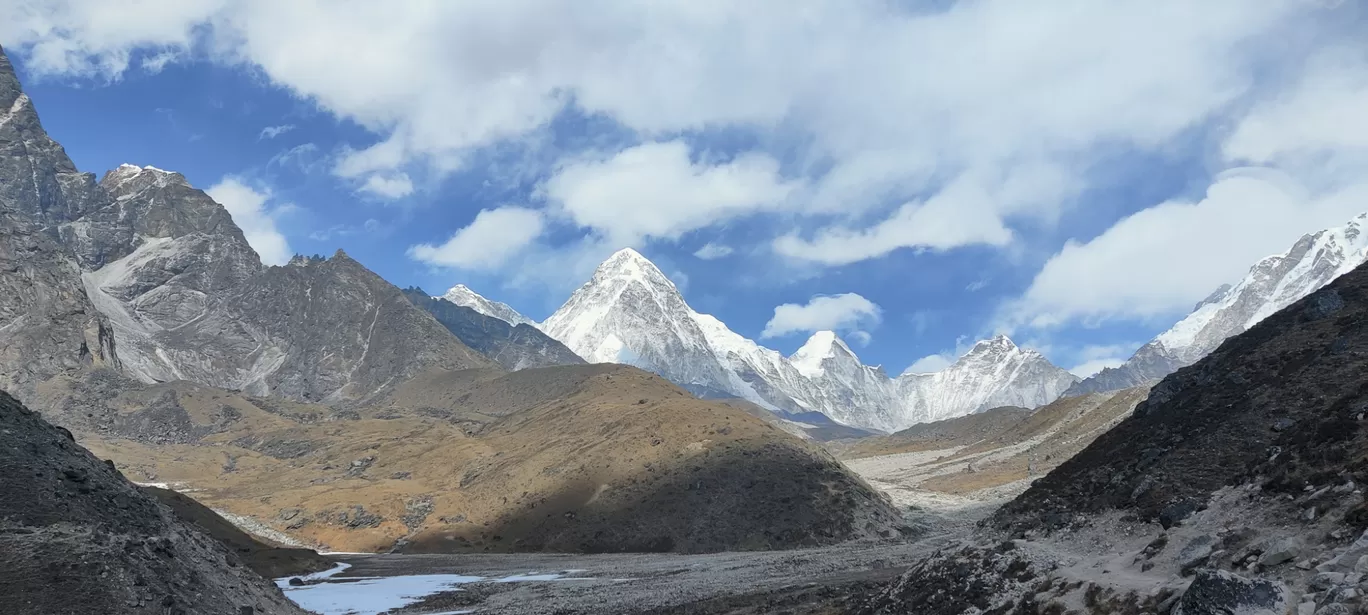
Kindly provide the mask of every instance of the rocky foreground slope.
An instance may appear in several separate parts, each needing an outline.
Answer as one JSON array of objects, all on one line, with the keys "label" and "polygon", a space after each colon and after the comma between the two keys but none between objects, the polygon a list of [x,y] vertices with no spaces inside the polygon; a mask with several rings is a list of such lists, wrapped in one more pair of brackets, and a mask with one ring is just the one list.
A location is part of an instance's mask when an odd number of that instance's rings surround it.
[{"label": "rocky foreground slope", "polygon": [[1368,360],[1368,270],[1361,266],[1227,341],[1202,360],[1162,380],[1130,416],[1000,509],[978,535],[925,561],[865,603],[859,613],[1005,613],[1346,614],[1364,611],[1368,568],[1368,507],[1361,486],[1368,481],[1368,386],[1363,378]]},{"label": "rocky foreground slope", "polygon": [[3,612],[18,615],[177,614],[238,615],[245,613],[302,614],[275,586],[251,571],[236,555],[123,478],[113,465],[99,460],[76,443],[68,432],[51,425],[0,391],[0,594],[3,598]]}]

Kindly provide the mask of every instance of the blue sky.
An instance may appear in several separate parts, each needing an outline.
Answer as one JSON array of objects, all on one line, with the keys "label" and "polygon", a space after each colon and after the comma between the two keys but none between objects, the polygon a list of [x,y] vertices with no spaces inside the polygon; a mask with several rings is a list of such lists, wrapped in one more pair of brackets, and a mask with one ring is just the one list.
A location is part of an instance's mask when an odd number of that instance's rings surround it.
[{"label": "blue sky", "polygon": [[224,201],[267,259],[344,250],[395,284],[440,291],[460,281],[537,319],[545,318],[612,250],[636,246],[677,282],[690,303],[756,340],[767,327],[789,332],[760,342],[791,353],[815,327],[838,327],[865,361],[898,373],[918,359],[923,367],[941,364],[978,338],[1001,331],[1080,372],[1117,363],[1222,283],[1235,281],[1256,258],[1285,250],[1297,237],[1368,210],[1368,52],[1364,9],[1357,3],[1307,0],[1085,3],[1053,0],[1029,7],[1005,0],[921,3],[847,2],[660,3],[428,2],[157,0],[115,10],[93,0],[37,1],[0,9],[0,36],[47,128],[83,170],[101,173],[125,162],[176,170]]}]

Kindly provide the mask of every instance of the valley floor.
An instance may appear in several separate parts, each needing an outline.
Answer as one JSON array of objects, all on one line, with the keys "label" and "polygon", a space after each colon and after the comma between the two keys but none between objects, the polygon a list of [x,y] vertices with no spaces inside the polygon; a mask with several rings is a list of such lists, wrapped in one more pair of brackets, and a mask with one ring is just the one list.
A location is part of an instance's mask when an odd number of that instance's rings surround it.
[{"label": "valley floor", "polygon": [[[943,463],[956,449],[888,455],[844,462],[853,470],[893,499],[922,537],[907,542],[858,542],[812,549],[691,555],[667,554],[600,554],[332,555],[350,567],[302,588],[286,588],[307,608],[309,598],[342,605],[332,612],[322,608],[323,615],[390,613],[394,615],[447,615],[457,613],[490,613],[522,615],[588,613],[603,614],[652,613],[658,615],[735,615],[793,609],[802,613],[846,612],[853,600],[862,599],[942,547],[955,544],[970,534],[975,523],[1023,488],[1027,480],[956,492],[924,488],[928,478],[965,473],[966,462]],[[399,593],[409,597],[378,601],[370,610],[346,597],[353,594],[374,596]]]},{"label": "valley floor", "polygon": [[[430,615],[468,612],[526,615],[544,614],[713,613],[764,612],[764,605],[789,596],[807,605],[819,598],[805,593],[834,588],[872,586],[888,582],[944,544],[950,534],[934,534],[913,542],[851,543],[829,547],[783,551],[683,555],[675,554],[636,554],[338,555],[333,558],[351,567],[326,579],[320,591],[346,594],[348,584],[371,585],[359,593],[405,592],[418,602],[388,612],[394,615]],[[317,590],[307,587],[287,590],[287,594]],[[347,609],[363,608],[352,602]],[[298,594],[292,597],[309,606]]]}]

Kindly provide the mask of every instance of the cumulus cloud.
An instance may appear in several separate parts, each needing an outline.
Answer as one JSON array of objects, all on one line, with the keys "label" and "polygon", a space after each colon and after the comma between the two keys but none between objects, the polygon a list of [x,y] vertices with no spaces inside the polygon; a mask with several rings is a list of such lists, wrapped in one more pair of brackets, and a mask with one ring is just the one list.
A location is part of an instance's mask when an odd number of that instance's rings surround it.
[{"label": "cumulus cloud", "polygon": [[730,255],[734,252],[733,248],[726,245],[709,242],[694,252],[694,256],[702,260],[716,260]]},{"label": "cumulus cloud", "polygon": [[284,125],[272,126],[264,127],[259,134],[258,140],[264,140],[273,139],[281,135],[294,130],[297,126],[290,124],[286,124]]},{"label": "cumulus cloud", "polygon": [[386,200],[393,200],[405,197],[413,193],[414,189],[413,183],[407,174],[398,173],[391,175],[369,175],[359,188],[361,192]]},{"label": "cumulus cloud", "polygon": [[846,293],[835,295],[816,295],[806,304],[785,304],[775,307],[773,316],[766,324],[760,337],[769,338],[801,332],[813,332],[826,330],[847,331],[878,324],[883,312],[878,306],[859,294]]},{"label": "cumulus cloud", "polygon": [[710,164],[691,161],[689,145],[681,140],[648,143],[629,148],[605,160],[578,161],[567,164],[545,183],[544,192],[576,225],[589,228],[617,243],[630,244],[645,238],[676,239],[684,233],[750,213],[780,207],[797,185],[780,177],[777,161],[765,155],[744,155],[726,163]]},{"label": "cumulus cloud", "polygon": [[[275,2],[267,0],[152,0],[130,4],[90,0],[37,0],[0,7],[0,41],[18,46],[38,73],[119,76],[136,53],[205,53],[217,61],[253,66],[273,82],[374,133],[376,142],[343,153],[333,171],[369,194],[393,199],[412,191],[415,173],[458,169],[473,151],[543,133],[567,109],[616,123],[646,143],[609,161],[568,162],[567,198],[613,185],[659,201],[633,204],[658,213],[606,218],[621,211],[621,200],[600,208],[578,201],[565,207],[578,223],[599,232],[677,239],[683,231],[787,204],[784,213],[811,219],[774,245],[786,255],[832,265],[876,258],[897,249],[945,249],[976,244],[999,246],[1014,240],[1016,219],[1057,217],[1087,180],[1085,161],[1099,148],[1158,149],[1252,93],[1259,59],[1250,40],[1300,40],[1278,35],[1324,7],[1292,0],[1251,3],[1244,0],[1125,0],[1110,2],[979,0],[928,11],[873,0],[805,0],[797,10],[789,2],[591,1],[592,5],[496,0],[377,3],[365,0]],[[732,128],[760,135],[754,152],[718,164],[656,142],[663,137]],[[632,163],[658,165],[659,178],[710,192],[707,200],[667,194],[614,174]],[[800,175],[781,177],[773,161],[783,159]],[[1298,50],[1288,45],[1278,60],[1297,64]]]},{"label": "cumulus cloud", "polygon": [[903,372],[908,374],[919,373],[931,373],[940,371],[948,367],[954,363],[958,357],[952,353],[940,353],[926,356],[916,360]]},{"label": "cumulus cloud", "polygon": [[1360,53],[1354,63],[1337,54],[1319,59],[1299,84],[1275,99],[1253,106],[1223,144],[1226,165],[1257,163],[1262,167],[1235,167],[1217,176],[1200,200],[1171,200],[1127,216],[1093,239],[1069,242],[1045,264],[1024,294],[1007,308],[1008,323],[1046,328],[1072,322],[1095,324],[1111,319],[1152,320],[1182,314],[1222,284],[1238,281],[1259,258],[1287,250],[1301,235],[1341,224],[1368,208],[1368,122],[1352,111],[1368,103],[1368,59]]},{"label": "cumulus cloud", "polygon": [[503,207],[496,209],[481,211],[470,224],[454,233],[450,239],[440,245],[421,244],[410,247],[409,252],[410,257],[431,265],[467,269],[491,269],[496,268],[528,246],[541,234],[544,224],[541,213],[535,210],[518,207]]},{"label": "cumulus cloud", "polygon": [[224,206],[243,233],[247,241],[266,265],[284,265],[293,255],[286,238],[277,228],[276,217],[294,207],[289,204],[268,205],[273,198],[269,189],[252,187],[242,177],[228,176],[205,191],[213,200]]},{"label": "cumulus cloud", "polygon": [[1080,378],[1086,378],[1092,376],[1104,369],[1120,367],[1135,351],[1140,344],[1115,344],[1113,345],[1087,345],[1073,353],[1076,363],[1069,371]]}]

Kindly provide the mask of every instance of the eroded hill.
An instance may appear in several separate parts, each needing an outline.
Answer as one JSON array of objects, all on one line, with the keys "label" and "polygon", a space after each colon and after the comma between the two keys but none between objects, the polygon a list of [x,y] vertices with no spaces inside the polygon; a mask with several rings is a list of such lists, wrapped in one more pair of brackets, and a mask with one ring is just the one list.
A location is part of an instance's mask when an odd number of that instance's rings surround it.
[{"label": "eroded hill", "polygon": [[888,502],[822,450],[728,406],[699,400],[657,376],[622,365],[586,365],[523,370],[505,375],[494,369],[428,373],[398,387],[382,404],[346,409],[240,395],[183,382],[135,387],[113,373],[97,372],[87,379],[52,381],[42,394],[97,453],[111,458],[138,480],[174,484],[215,509],[255,519],[268,528],[310,543],[348,551],[707,551],[784,548],[899,535],[901,519]]}]

